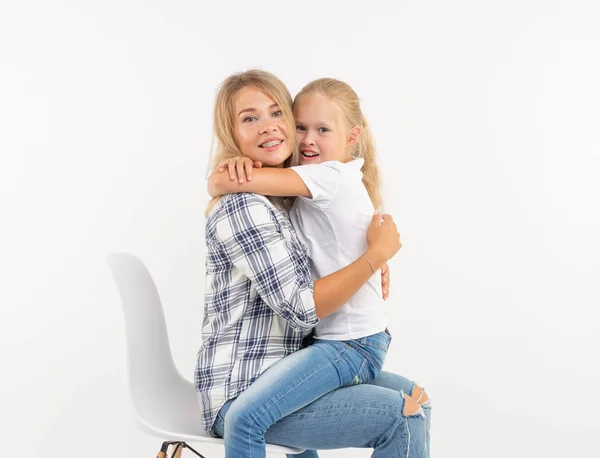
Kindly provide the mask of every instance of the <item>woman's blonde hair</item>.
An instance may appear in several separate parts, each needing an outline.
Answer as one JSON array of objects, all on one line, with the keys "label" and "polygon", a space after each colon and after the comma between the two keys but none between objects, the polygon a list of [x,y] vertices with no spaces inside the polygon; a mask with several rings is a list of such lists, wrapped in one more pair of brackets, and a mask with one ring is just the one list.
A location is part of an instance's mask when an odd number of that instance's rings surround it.
[{"label": "woman's blonde hair", "polygon": [[[292,98],[290,92],[281,80],[271,73],[254,69],[234,74],[225,79],[220,85],[216,96],[213,119],[214,151],[209,162],[209,170],[213,169],[220,161],[235,157],[243,154],[235,137],[234,122],[234,98],[239,91],[246,87],[253,87],[259,90],[272,99],[279,106],[286,124],[288,141],[292,144],[292,154],[284,163],[285,168],[293,162],[297,162],[299,154],[296,139],[296,131],[292,108]],[[221,197],[211,199],[206,211],[207,216]]]},{"label": "woman's blonde hair", "polygon": [[375,209],[379,209],[382,203],[380,188],[380,177],[373,137],[367,121],[362,112],[359,99],[356,93],[347,83],[331,78],[320,78],[309,83],[296,95],[295,102],[303,95],[316,94],[323,95],[337,104],[343,112],[345,126],[348,133],[357,126],[361,129],[360,137],[351,152],[351,158],[364,158],[364,163],[362,168],[363,182]]}]

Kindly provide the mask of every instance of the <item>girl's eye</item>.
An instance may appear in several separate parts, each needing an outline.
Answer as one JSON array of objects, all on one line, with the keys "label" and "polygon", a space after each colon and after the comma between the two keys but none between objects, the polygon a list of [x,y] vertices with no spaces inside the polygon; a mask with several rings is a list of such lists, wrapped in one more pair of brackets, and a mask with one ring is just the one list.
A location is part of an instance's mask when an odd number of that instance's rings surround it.
[{"label": "girl's eye", "polygon": [[305,131],[305,127],[300,125],[298,125],[297,124],[296,129],[298,132],[302,132]]},{"label": "girl's eye", "polygon": [[282,111],[280,110],[275,111],[272,115],[274,117],[278,117],[282,115]]},{"label": "girl's eye", "polygon": [[321,133],[325,133],[329,131],[329,129],[325,127],[322,127],[317,130]]},{"label": "girl's eye", "polygon": [[246,122],[250,122],[254,120],[258,120],[257,119],[255,116],[249,116],[243,119],[244,124]]}]

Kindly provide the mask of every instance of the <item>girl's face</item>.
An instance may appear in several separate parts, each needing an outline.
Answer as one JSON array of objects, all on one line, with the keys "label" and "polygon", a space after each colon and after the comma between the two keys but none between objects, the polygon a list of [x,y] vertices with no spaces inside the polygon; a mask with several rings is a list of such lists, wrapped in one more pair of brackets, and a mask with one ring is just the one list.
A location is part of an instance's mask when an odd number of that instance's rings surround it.
[{"label": "girl's face", "polygon": [[348,149],[349,143],[344,126],[342,110],[337,104],[324,96],[319,94],[305,94],[296,99],[293,112],[296,124],[296,129],[300,152],[300,164],[320,163],[327,161],[339,161],[344,162],[349,159]]},{"label": "girl's face", "polygon": [[255,161],[261,161],[264,166],[282,167],[284,162],[292,153],[293,142],[288,140],[286,123],[278,105],[267,95],[255,87],[247,86],[238,91],[233,100],[233,121],[235,136],[243,155],[248,157]]}]

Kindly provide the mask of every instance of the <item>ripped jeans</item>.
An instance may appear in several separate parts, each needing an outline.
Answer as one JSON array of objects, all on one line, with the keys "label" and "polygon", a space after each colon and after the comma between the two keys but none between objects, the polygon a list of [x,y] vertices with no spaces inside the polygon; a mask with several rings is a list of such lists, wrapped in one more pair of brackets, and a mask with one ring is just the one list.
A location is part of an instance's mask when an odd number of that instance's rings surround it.
[{"label": "ripped jeans", "polygon": [[[229,402],[221,409],[220,418],[226,418],[222,429],[218,417],[213,430],[225,439],[226,458],[249,457],[265,457],[265,433],[279,420],[292,414],[338,388],[349,387],[370,382],[379,374],[391,339],[388,333],[382,332],[371,336],[349,341],[316,340],[312,345],[285,358],[270,368],[233,402]],[[425,438],[418,435],[425,430],[422,425],[425,418],[422,413],[416,416],[418,432],[412,436],[406,418],[402,417],[405,424],[397,427],[403,429],[403,445],[381,444],[380,450],[375,446],[375,456],[397,456],[398,448],[405,450],[401,456],[424,457]],[[270,439],[267,433],[267,441],[280,444],[278,439]],[[404,402],[396,402],[392,405],[396,407]],[[356,426],[363,427],[361,419]],[[393,415],[393,420],[398,420],[398,415]],[[323,446],[315,448],[339,448]],[[390,454],[386,449],[395,450]],[[395,396],[401,398],[396,391]],[[345,445],[349,447],[359,445]]]},{"label": "ripped jeans", "polygon": [[[404,400],[402,393],[411,395],[416,383],[400,375],[382,371],[371,383],[334,390],[296,412],[280,420],[265,433],[265,440],[270,443],[307,449],[299,455],[288,455],[288,458],[318,458],[317,450],[352,448],[370,448],[374,450],[372,457],[383,458],[401,457],[428,458],[429,453],[431,406],[423,407],[425,418],[415,416],[403,417]],[[226,403],[220,411],[214,424],[213,431],[223,438],[227,413],[234,400]]]}]

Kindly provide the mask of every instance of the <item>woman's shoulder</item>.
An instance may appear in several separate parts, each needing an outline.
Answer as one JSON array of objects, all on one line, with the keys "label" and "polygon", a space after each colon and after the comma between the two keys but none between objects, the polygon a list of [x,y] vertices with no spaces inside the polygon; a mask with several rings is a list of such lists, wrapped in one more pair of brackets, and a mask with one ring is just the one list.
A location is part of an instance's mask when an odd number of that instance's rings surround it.
[{"label": "woman's shoulder", "polygon": [[262,195],[248,192],[241,192],[239,193],[235,193],[224,195],[223,199],[227,205],[238,205],[242,204],[251,205],[260,205],[268,207],[273,207],[273,205],[268,198]]},{"label": "woman's shoulder", "polygon": [[276,211],[276,207],[264,196],[253,193],[233,193],[224,195],[207,218],[207,226],[212,226],[217,225],[221,220],[234,218],[239,219],[243,222],[249,219],[260,219],[266,216],[269,216]]},{"label": "woman's shoulder", "polygon": [[205,236],[208,243],[226,244],[235,239],[234,245],[242,243],[246,240],[253,240],[261,234],[263,238],[268,234],[281,233],[284,227],[292,226],[281,213],[268,199],[261,195],[250,193],[237,193],[224,195],[206,221]]}]

